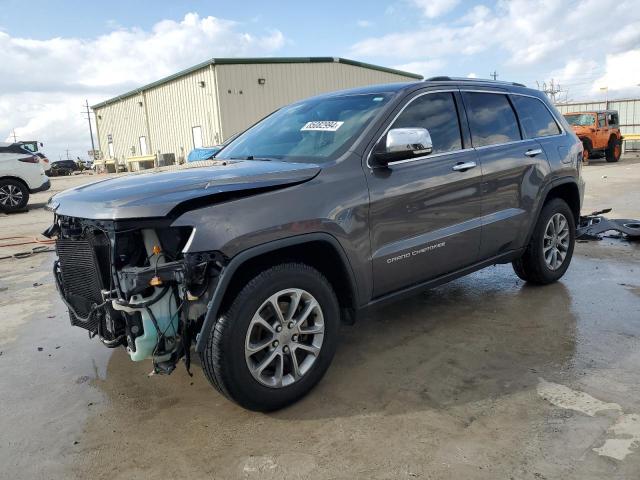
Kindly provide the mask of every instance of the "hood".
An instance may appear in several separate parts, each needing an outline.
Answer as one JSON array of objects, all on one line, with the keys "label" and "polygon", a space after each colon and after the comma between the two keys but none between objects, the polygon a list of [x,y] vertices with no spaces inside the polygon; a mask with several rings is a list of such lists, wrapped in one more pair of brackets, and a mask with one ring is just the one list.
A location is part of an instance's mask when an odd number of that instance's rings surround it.
[{"label": "hood", "polygon": [[272,187],[281,187],[310,180],[319,173],[320,167],[314,164],[249,160],[244,161],[209,162],[205,167],[190,164],[178,167],[171,167],[167,170],[132,174],[104,180],[81,186],[59,193],[50,199],[46,208],[60,215],[94,219],[128,219],[166,216],[173,208],[186,201],[201,198],[206,198],[214,202],[216,197],[226,192],[243,191]]}]

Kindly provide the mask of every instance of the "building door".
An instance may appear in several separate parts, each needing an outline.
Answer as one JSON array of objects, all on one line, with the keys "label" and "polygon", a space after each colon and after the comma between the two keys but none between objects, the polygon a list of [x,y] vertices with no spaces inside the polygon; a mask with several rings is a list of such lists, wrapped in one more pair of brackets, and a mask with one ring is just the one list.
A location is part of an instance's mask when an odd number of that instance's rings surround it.
[{"label": "building door", "polygon": [[141,156],[145,156],[148,155],[147,147],[146,138],[145,136],[141,136],[140,138],[139,136],[140,154]]},{"label": "building door", "polygon": [[113,139],[111,134],[109,134],[108,137],[108,150],[109,158],[114,158],[114,154]]},{"label": "building door", "polygon": [[195,126],[193,127],[192,128],[192,135],[194,148],[201,148],[203,145],[202,134],[202,130],[200,126]]}]

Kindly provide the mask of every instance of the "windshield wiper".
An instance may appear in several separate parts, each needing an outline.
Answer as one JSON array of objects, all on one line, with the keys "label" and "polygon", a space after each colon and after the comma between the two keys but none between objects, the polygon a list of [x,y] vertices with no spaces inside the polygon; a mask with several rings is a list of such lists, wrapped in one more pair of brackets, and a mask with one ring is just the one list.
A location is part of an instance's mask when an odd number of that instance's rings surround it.
[{"label": "windshield wiper", "polygon": [[240,157],[231,157],[230,160],[246,160],[265,161],[270,161],[274,160],[272,158],[262,157],[255,157],[252,155],[248,155],[250,156]]}]

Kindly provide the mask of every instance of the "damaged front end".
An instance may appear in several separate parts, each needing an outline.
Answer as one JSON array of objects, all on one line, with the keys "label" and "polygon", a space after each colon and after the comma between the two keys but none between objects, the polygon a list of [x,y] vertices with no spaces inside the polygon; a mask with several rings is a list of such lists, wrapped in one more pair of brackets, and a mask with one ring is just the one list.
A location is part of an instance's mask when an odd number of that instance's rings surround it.
[{"label": "damaged front end", "polygon": [[188,227],[172,227],[163,219],[133,221],[93,220],[57,215],[52,226],[45,232],[46,236],[56,239],[57,260],[54,264],[54,275],[59,292],[69,311],[71,324],[88,330],[91,337],[97,336],[108,347],[124,346],[133,361],[152,359],[155,373],[170,373],[183,356],[188,370],[190,362],[190,349],[192,340],[200,329],[211,293],[226,262],[225,258],[218,252],[184,253],[185,248],[194,229]]}]

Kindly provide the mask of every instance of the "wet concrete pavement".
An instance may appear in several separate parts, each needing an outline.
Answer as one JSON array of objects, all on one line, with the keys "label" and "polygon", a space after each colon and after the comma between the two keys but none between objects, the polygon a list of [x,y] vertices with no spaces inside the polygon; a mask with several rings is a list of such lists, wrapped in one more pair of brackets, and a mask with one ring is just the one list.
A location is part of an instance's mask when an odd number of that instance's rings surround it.
[{"label": "wet concrete pavement", "polygon": [[[226,478],[395,478],[634,479],[640,477],[640,244],[614,239],[578,244],[571,268],[561,282],[547,287],[530,287],[519,280],[508,265],[495,266],[404,301],[374,311],[355,326],[343,328],[343,341],[325,378],[311,394],[290,408],[268,415],[244,411],[211,389],[197,364],[190,378],[181,367],[169,377],[149,377],[150,362],[132,363],[122,349],[108,350],[69,323],[50,276],[51,254],[0,262],[0,478],[146,478],[153,477]],[[624,200],[638,194],[640,162],[632,161],[615,166],[594,163],[584,170],[590,187],[586,211],[615,200],[618,216],[640,217],[640,204]],[[31,225],[23,220],[2,232],[37,228],[40,211]],[[14,225],[16,216],[0,218],[0,225]]]}]

